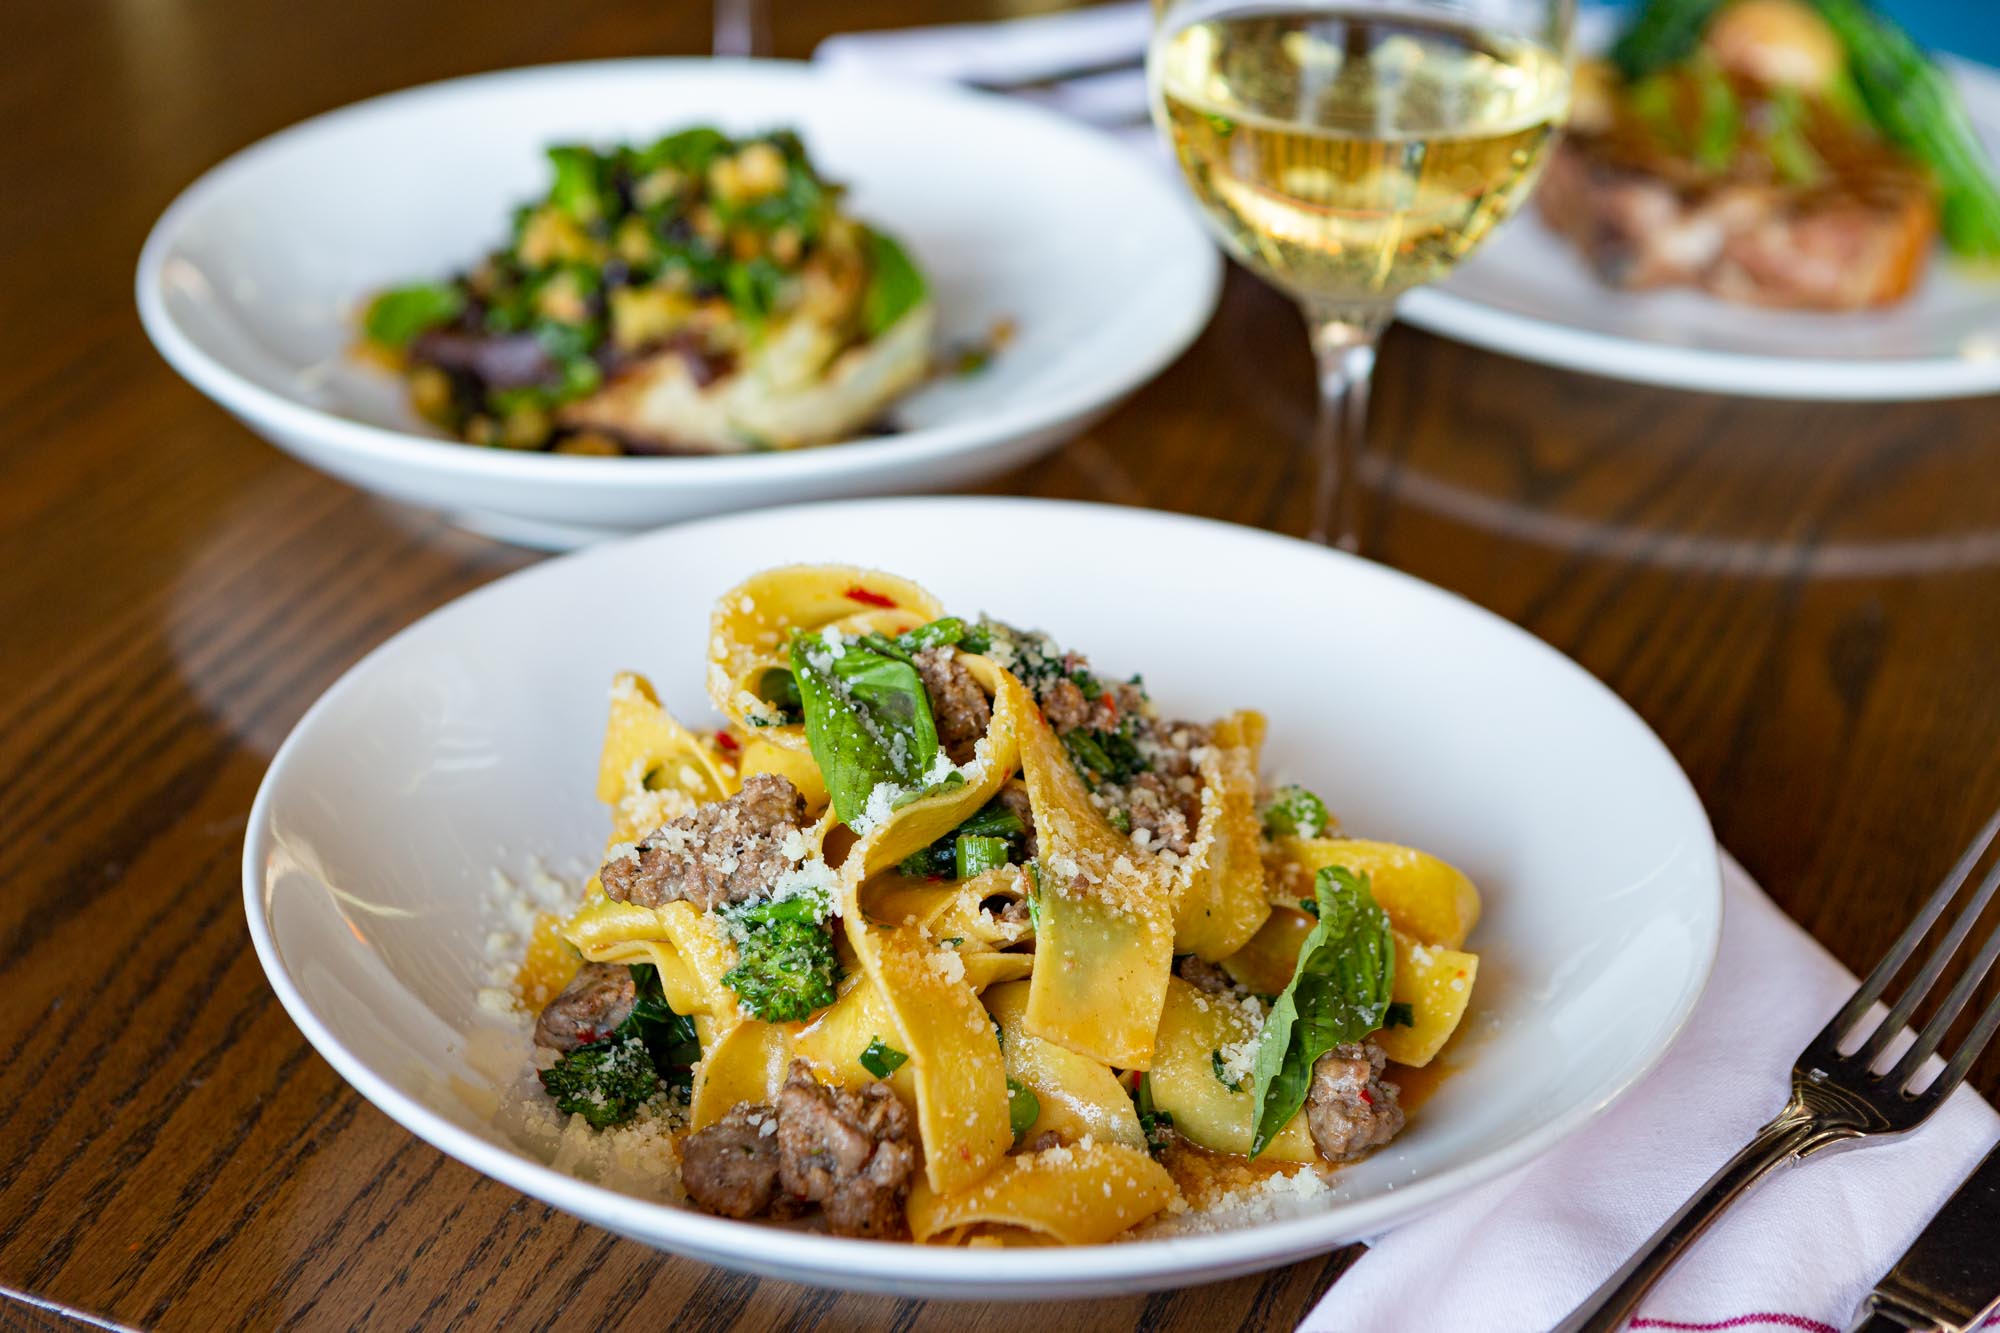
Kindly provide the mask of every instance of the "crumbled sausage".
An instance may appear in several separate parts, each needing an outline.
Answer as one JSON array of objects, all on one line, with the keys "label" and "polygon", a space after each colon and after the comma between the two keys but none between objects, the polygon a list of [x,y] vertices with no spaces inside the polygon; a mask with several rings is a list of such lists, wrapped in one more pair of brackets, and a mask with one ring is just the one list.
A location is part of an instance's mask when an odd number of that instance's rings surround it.
[{"label": "crumbled sausage", "polygon": [[1228,994],[1234,990],[1233,982],[1222,968],[1195,955],[1191,954],[1178,959],[1176,969],[1180,978],[1198,990],[1213,994]]},{"label": "crumbled sausage", "polygon": [[636,1001],[636,985],[629,967],[617,964],[585,963],[565,988],[544,1007],[536,1022],[534,1037],[537,1044],[566,1052],[609,1037],[629,1016]]},{"label": "crumbled sausage", "polygon": [[688,1136],[682,1143],[682,1181],[691,1199],[705,1211],[737,1219],[764,1215],[779,1201],[780,1171],[775,1109],[767,1105],[745,1102],[737,1104],[722,1120]]},{"label": "crumbled sausage", "polygon": [[1157,773],[1138,773],[1125,789],[1131,826],[1135,833],[1143,829],[1148,834],[1144,844],[1152,851],[1168,851],[1184,856],[1190,851],[1201,817],[1200,784],[1193,776],[1166,778]]},{"label": "crumbled sausage", "polygon": [[1317,1061],[1305,1108],[1310,1132],[1322,1156],[1333,1162],[1349,1161],[1391,1140],[1402,1128],[1406,1117],[1398,1104],[1399,1088],[1381,1077],[1387,1058],[1373,1041],[1336,1046]]},{"label": "crumbled sausage", "polygon": [[781,1181],[794,1197],[822,1204],[832,1231],[841,1235],[894,1238],[906,1233],[904,1202],[919,1159],[908,1110],[887,1086],[871,1082],[857,1091],[821,1086],[804,1061],[794,1061],[778,1102]]},{"label": "crumbled sausage", "polygon": [[1033,1154],[1049,1150],[1061,1146],[1061,1136],[1054,1130],[1045,1130],[1033,1138],[1018,1146],[1016,1151],[1022,1154]]},{"label": "crumbled sausage", "polygon": [[607,860],[599,873],[607,895],[616,900],[652,907],[684,899],[706,909],[767,895],[781,873],[796,863],[786,849],[787,836],[804,825],[804,798],[788,779],[774,774],[756,774],[747,779],[738,793],[727,800],[705,805],[658,828],[625,852]]},{"label": "crumbled sausage", "polygon": [[1073,681],[1065,678],[1054,681],[1042,691],[1040,700],[1044,714],[1053,729],[1059,733],[1090,726],[1092,710],[1080,687]]},{"label": "crumbled sausage", "polygon": [[1033,860],[1039,855],[1039,851],[1031,800],[1025,786],[1017,781],[1009,783],[1001,789],[996,798],[999,804],[1018,819],[1023,826],[1022,843],[1023,856],[1028,860]]},{"label": "crumbled sausage", "polygon": [[985,734],[990,720],[990,706],[985,695],[952,646],[940,645],[919,651],[912,660],[926,691],[940,743],[954,763],[964,763],[972,759],[976,742]]},{"label": "crumbled sausage", "polygon": [[1172,778],[1198,774],[1195,752],[1211,743],[1211,735],[1208,728],[1191,721],[1153,722],[1144,729],[1140,745],[1154,772]]}]

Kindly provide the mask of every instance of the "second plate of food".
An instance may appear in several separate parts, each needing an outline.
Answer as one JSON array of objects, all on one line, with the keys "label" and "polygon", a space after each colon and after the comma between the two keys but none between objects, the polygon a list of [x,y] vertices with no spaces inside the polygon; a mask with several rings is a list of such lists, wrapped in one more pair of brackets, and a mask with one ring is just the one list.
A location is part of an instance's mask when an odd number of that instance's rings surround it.
[{"label": "second plate of food", "polygon": [[619,1232],[731,1267],[846,1287],[990,1299],[1114,1292],[1218,1279],[1370,1236],[1544,1151],[1598,1113],[1657,1061],[1701,994],[1721,925],[1717,856],[1700,804],[1666,750],[1615,696],[1548,647],[1467,603],[1378,566],[1266,533],[1142,511],[1005,500],[905,500],[805,506],[696,523],[526,570],[423,620],[368,657],[311,710],[274,760],[251,817],[243,871],[252,937],[277,993],[312,1043],[363,1093],[413,1132],[498,1179]]},{"label": "second plate of food", "polygon": [[[1840,4],[1835,27],[1795,0],[1734,0],[1713,10],[1699,34],[1686,32],[1688,7],[1656,2],[1631,14],[1594,10],[1584,16],[1581,46],[1603,52],[1622,38],[1623,61],[1587,61],[1579,73],[1573,123],[1527,209],[1445,283],[1407,295],[1400,310],[1413,324],[1501,352],[1603,375],[1708,391],[1808,399],[1920,399],[2000,391],[2000,282],[1989,269],[2000,242],[2000,193],[1993,188],[1993,150],[2000,145],[2000,74],[1969,62],[1929,59],[1862,5]],[[1955,164],[1948,180],[1884,127],[1889,117]]]},{"label": "second plate of food", "polygon": [[1102,135],[1005,99],[942,87],[855,78],[782,62],[639,60],[512,71],[412,89],[324,115],[265,140],[210,171],[170,207],[147,242],[137,278],[141,317],[161,353],[192,383],[280,447],[339,477],[516,541],[562,547],[694,515],[815,497],[959,486],[1027,460],[1085,426],[1177,356],[1205,325],[1218,292],[1220,261],[1172,186]]}]

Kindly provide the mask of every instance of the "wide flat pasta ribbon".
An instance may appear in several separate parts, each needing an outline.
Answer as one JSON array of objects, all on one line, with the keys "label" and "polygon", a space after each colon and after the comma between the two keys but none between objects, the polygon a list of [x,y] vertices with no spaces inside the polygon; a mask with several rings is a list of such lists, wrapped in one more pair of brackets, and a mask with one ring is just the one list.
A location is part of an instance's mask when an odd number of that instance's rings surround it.
[{"label": "wide flat pasta ribbon", "polygon": [[1108,1066],[1028,1033],[1024,1025],[1029,986],[1019,981],[987,989],[982,999],[1000,1029],[1007,1076],[1035,1093],[1039,1105],[1038,1118],[1022,1137],[1029,1142],[1047,1131],[1075,1144],[1087,1137],[1145,1150],[1148,1144],[1128,1093]]},{"label": "wide flat pasta ribbon", "polygon": [[737,765],[701,737],[680,723],[659,701],[651,682],[638,673],[620,672],[614,679],[596,787],[598,797],[613,811],[612,844],[629,842],[698,806],[732,796],[741,784]]},{"label": "wide flat pasta ribbon", "polygon": [[1021,763],[1033,811],[1041,868],[1037,894],[1036,959],[1025,1023],[1027,1031],[1121,1070],[1149,1068],[1174,945],[1173,890],[1164,863],[1136,851],[1094,806],[1064,747],[1036,709],[1021,726]]},{"label": "wide flat pasta ribbon", "polygon": [[1188,854],[1175,868],[1175,954],[1194,953],[1211,962],[1236,952],[1257,932],[1270,912],[1260,851],[1261,829],[1257,808],[1257,753],[1264,731],[1264,718],[1255,712],[1240,712],[1218,721],[1211,730],[1211,743],[1200,751],[1202,813]]},{"label": "wide flat pasta ribbon", "polygon": [[1094,1244],[1107,1242],[1169,1206],[1178,1193],[1171,1177],[1146,1151],[1117,1143],[1092,1141],[1009,1157],[984,1180],[958,1192],[939,1191],[922,1180],[912,1190],[907,1211],[913,1238],[920,1243],[944,1236],[965,1239],[963,1228],[990,1225],[1022,1228],[1065,1244]]},{"label": "wide flat pasta ribbon", "polygon": [[[1004,1068],[992,1024],[976,993],[977,977],[962,957],[921,924],[871,920],[863,906],[863,887],[869,878],[953,830],[991,798],[1017,767],[1017,737],[1024,709],[1033,707],[1018,681],[984,658],[965,658],[969,671],[994,695],[989,726],[964,770],[965,782],[911,802],[869,831],[848,853],[841,867],[843,925],[851,948],[895,1029],[894,1045],[910,1057],[907,1065],[930,1186],[944,1194],[963,1188],[990,1171],[1012,1143]],[[844,1039],[850,1045],[859,1032],[851,1029]]]},{"label": "wide flat pasta ribbon", "polygon": [[722,595],[711,617],[707,687],[715,707],[739,727],[761,735],[777,746],[803,752],[809,749],[802,724],[774,724],[771,707],[757,692],[764,673],[771,669],[789,670],[789,636],[794,629],[813,633],[831,627],[850,634],[877,631],[892,635],[939,618],[944,610],[935,597],[912,581],[879,571],[832,564],[787,566],[760,572]]},{"label": "wide flat pasta ribbon", "polygon": [[700,1130],[719,1121],[738,1103],[774,1104],[787,1075],[794,1044],[790,1026],[746,1019],[704,1041],[701,1059],[695,1066],[690,1108],[690,1130]]}]

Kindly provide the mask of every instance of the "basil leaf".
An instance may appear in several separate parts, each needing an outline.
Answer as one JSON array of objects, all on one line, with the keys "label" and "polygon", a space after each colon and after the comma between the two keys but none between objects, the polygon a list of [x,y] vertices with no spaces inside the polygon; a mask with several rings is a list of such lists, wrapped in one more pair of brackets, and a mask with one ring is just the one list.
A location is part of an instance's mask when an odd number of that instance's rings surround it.
[{"label": "basil leaf", "polygon": [[1220,1050],[1212,1050],[1211,1055],[1211,1067],[1217,1081],[1231,1093],[1240,1093],[1244,1091],[1244,1081],[1240,1076],[1232,1081],[1222,1057]]},{"label": "basil leaf", "polygon": [[865,229],[864,237],[870,263],[870,273],[862,304],[861,321],[864,336],[873,338],[893,325],[926,298],[927,288],[923,276],[900,245],[890,237],[872,229]]},{"label": "basil leaf", "polygon": [[918,673],[910,664],[850,645],[836,658],[817,636],[795,635],[791,647],[791,667],[801,698],[809,747],[825,780],[837,818],[852,828],[861,818],[876,787],[886,782],[918,789],[938,758],[939,746],[927,696]]},{"label": "basil leaf", "polygon": [[1336,1045],[1358,1041],[1381,1026],[1390,1002],[1394,963],[1390,922],[1369,891],[1367,878],[1342,867],[1328,867],[1319,871],[1314,886],[1319,919],[1301,944],[1294,976],[1274,1003],[1263,1025],[1252,1070],[1257,1098],[1251,1156],[1256,1157],[1305,1103],[1317,1059]]},{"label": "basil leaf", "polygon": [[1387,1006],[1383,1021],[1383,1028],[1404,1027],[1414,1027],[1416,1022],[1413,1006],[1407,1002],[1393,1002]]},{"label": "basil leaf", "polygon": [[858,1058],[859,1063],[869,1072],[879,1079],[888,1077],[909,1060],[907,1054],[883,1043],[879,1037],[874,1037]]},{"label": "basil leaf", "polygon": [[419,283],[384,291],[371,302],[364,317],[364,333],[370,341],[386,347],[401,348],[429,329],[451,323],[464,311],[465,295],[454,285],[439,283]]}]

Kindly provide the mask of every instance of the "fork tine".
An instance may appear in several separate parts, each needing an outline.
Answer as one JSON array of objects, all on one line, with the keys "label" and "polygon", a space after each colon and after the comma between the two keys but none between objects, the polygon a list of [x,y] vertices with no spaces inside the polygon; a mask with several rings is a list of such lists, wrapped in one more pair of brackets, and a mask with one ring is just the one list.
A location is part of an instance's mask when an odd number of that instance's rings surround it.
[{"label": "fork tine", "polygon": [[1877,1000],[1970,875],[2000,831],[2000,810],[1995,811],[1894,945],[1815,1040],[1812,1048],[1824,1048],[1829,1055],[1835,1052],[1844,1036]]},{"label": "fork tine", "polygon": [[1969,904],[1960,913],[1931,952],[1921,969],[1869,1037],[1850,1057],[1864,1067],[1871,1066],[1884,1047],[1905,1027],[1916,1007],[1930,990],[1961,945],[2000,886],[2000,863],[1996,865],[1984,879]]},{"label": "fork tine", "polygon": [[1988,1005],[1964,1044],[1945,1068],[1925,1091],[1924,1096],[1941,1099],[1949,1094],[1966,1075],[1971,1065],[1978,1057],[2000,1026],[2000,996],[1996,996]]},{"label": "fork tine", "polygon": [[1885,1077],[1889,1087],[1900,1089],[1905,1087],[1916,1070],[1937,1049],[1948,1029],[1962,1011],[2000,954],[2000,927],[1996,927],[1987,937],[1977,955],[1914,1042]]}]

